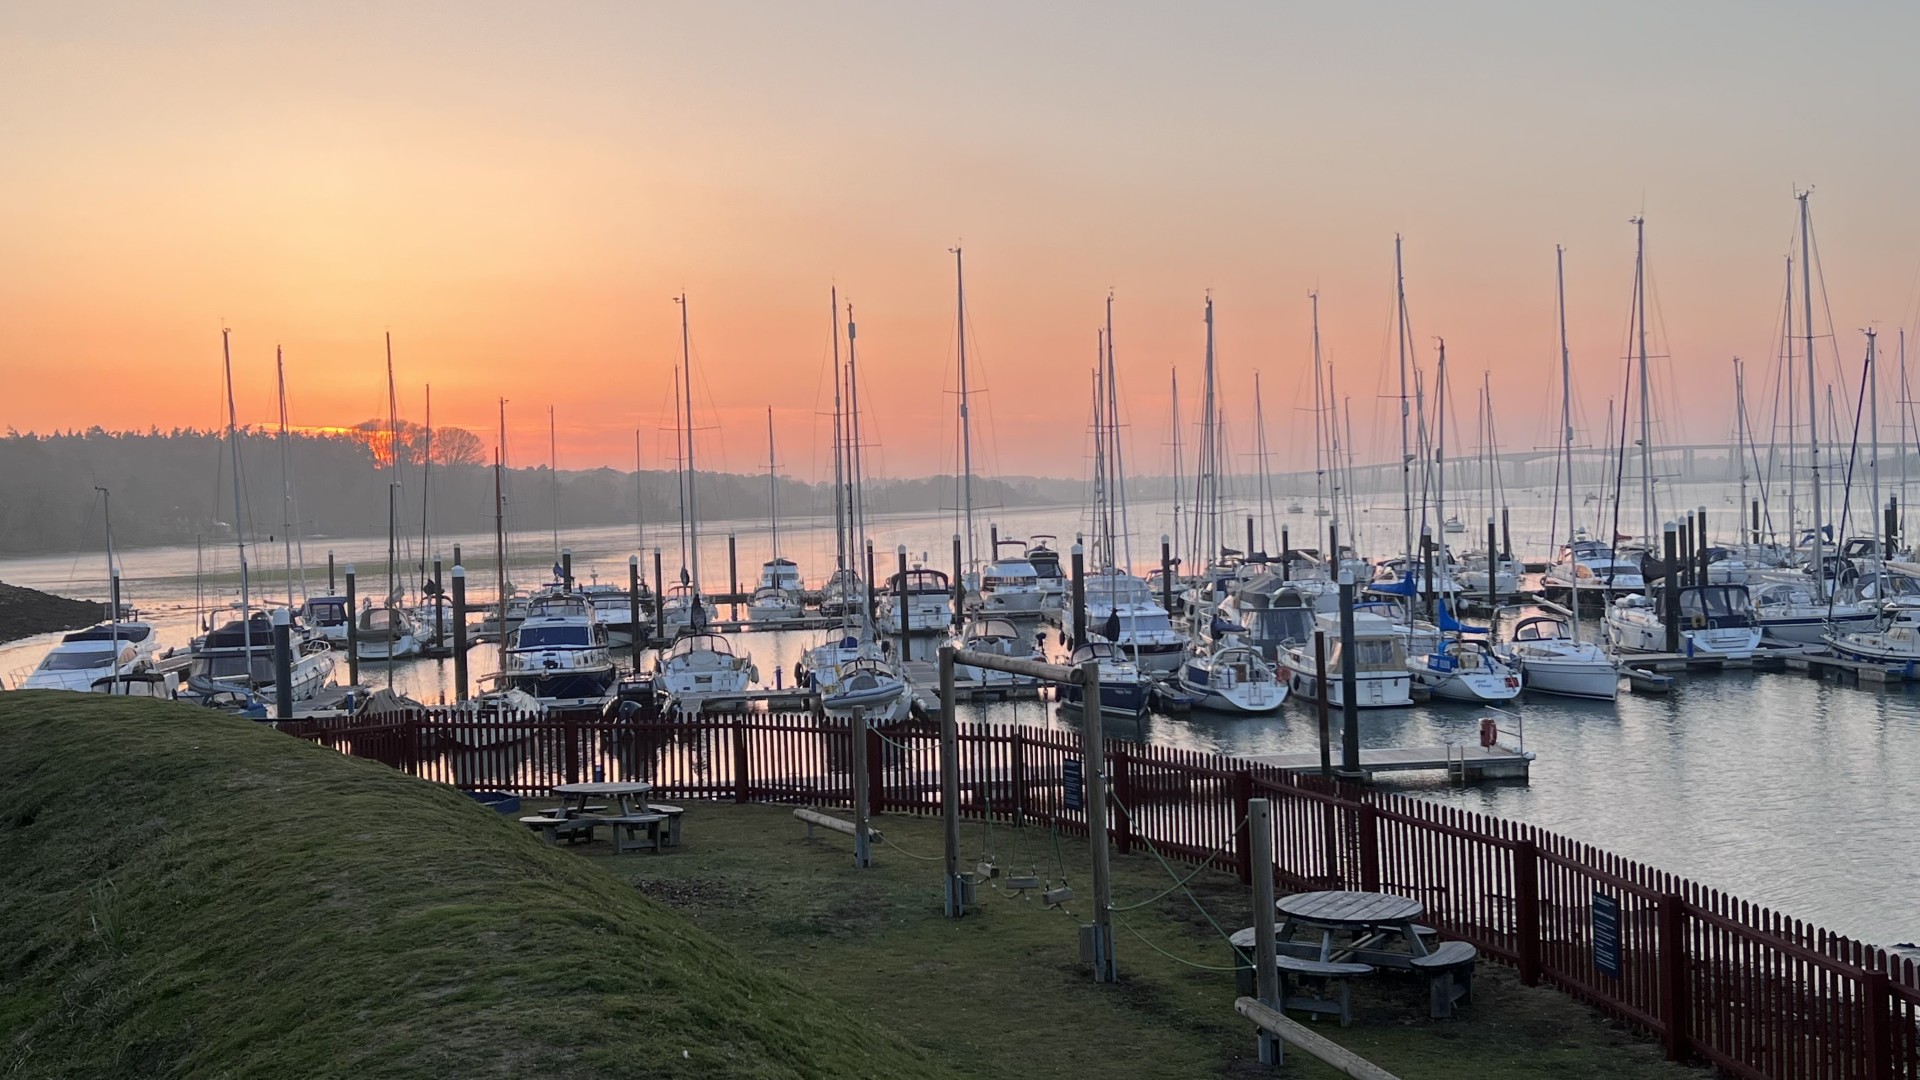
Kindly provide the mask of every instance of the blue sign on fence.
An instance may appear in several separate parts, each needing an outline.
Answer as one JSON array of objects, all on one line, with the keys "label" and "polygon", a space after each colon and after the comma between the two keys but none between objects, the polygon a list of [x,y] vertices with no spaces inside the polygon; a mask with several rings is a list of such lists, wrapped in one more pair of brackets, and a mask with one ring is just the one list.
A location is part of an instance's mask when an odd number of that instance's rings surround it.
[{"label": "blue sign on fence", "polygon": [[1594,965],[1600,973],[1615,979],[1621,978],[1620,908],[1618,900],[1608,894],[1596,892],[1593,896],[1592,913],[1592,946]]},{"label": "blue sign on fence", "polygon": [[1066,758],[1063,762],[1063,779],[1065,794],[1065,808],[1070,811],[1080,811],[1084,809],[1084,786],[1082,774],[1082,760],[1074,758]]}]

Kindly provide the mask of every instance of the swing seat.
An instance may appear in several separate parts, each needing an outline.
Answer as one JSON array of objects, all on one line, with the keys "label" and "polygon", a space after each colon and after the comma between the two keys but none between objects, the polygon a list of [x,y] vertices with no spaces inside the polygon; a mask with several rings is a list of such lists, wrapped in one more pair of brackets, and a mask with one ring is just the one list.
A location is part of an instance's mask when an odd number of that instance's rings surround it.
[{"label": "swing seat", "polygon": [[1044,904],[1053,907],[1059,906],[1073,899],[1074,894],[1071,888],[1063,884],[1060,888],[1044,891],[1040,896]]},{"label": "swing seat", "polygon": [[983,881],[990,880],[999,876],[999,869],[996,863],[990,860],[982,860],[976,864],[976,876]]},{"label": "swing seat", "polygon": [[1037,875],[1027,874],[1025,875],[1011,875],[1006,878],[1004,884],[1005,888],[1016,891],[1023,891],[1040,888],[1042,881]]}]

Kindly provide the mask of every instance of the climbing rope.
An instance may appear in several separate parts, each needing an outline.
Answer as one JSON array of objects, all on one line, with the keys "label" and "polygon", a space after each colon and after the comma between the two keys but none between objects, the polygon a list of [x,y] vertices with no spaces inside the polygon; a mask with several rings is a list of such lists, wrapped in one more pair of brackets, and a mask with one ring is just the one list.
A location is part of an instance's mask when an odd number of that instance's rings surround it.
[{"label": "climbing rope", "polygon": [[1118,912],[1134,910],[1151,904],[1182,888],[1200,874],[1212,868],[1211,863],[1213,858],[1225,850],[1246,820],[1243,818],[1219,845],[1205,856],[1192,872],[1182,878],[1177,879],[1174,885],[1144,900],[1132,904],[1109,907],[1110,912]]},{"label": "climbing rope", "polygon": [[945,856],[922,856],[906,850],[897,845],[883,833],[879,836],[882,843],[888,847],[910,858],[922,861],[934,862],[941,861]]},{"label": "climbing rope", "polygon": [[1252,964],[1243,964],[1231,966],[1209,965],[1190,960],[1167,951],[1153,942],[1124,920],[1114,919],[1138,939],[1159,954],[1169,959],[1189,967],[1212,972],[1234,972],[1251,969]]},{"label": "climbing rope", "polygon": [[[1186,882],[1191,880],[1192,874],[1184,881],[1168,861],[1143,834],[1137,837],[1148,849],[1169,875],[1175,879],[1177,885],[1219,935],[1231,945],[1231,935],[1223,929],[1187,886]],[[1133,821],[1132,813],[1116,796],[1113,801],[1131,825]],[[1244,818],[1235,824],[1229,836],[1235,835],[1246,822]]]}]

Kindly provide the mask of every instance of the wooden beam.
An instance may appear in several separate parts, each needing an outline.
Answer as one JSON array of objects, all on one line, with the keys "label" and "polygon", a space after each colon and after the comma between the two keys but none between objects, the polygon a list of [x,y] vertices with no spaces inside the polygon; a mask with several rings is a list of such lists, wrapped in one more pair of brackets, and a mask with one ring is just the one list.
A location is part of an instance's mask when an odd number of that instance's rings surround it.
[{"label": "wooden beam", "polygon": [[1318,1059],[1343,1074],[1356,1080],[1400,1080],[1397,1076],[1381,1068],[1251,997],[1236,998],[1235,1010],[1264,1030],[1278,1037],[1284,1042]]}]

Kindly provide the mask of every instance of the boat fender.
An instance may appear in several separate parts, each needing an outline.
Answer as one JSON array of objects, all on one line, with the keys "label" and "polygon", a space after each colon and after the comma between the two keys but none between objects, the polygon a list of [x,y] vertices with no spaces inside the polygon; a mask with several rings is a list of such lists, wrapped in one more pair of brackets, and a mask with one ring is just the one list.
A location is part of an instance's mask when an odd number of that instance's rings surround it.
[{"label": "boat fender", "polygon": [[1496,744],[1498,735],[1497,722],[1493,717],[1483,717],[1480,721],[1480,728],[1479,732],[1480,744],[1484,747],[1491,748]]}]

